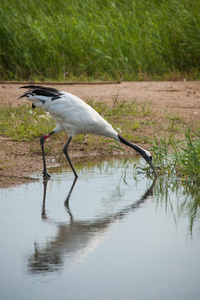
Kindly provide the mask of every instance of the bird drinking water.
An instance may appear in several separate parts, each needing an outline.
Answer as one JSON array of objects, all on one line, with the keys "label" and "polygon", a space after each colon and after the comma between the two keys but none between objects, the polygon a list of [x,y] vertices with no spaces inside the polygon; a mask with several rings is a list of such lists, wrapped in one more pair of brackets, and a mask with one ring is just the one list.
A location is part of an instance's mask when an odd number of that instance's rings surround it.
[{"label": "bird drinking water", "polygon": [[153,170],[157,177],[157,174],[152,161],[152,154],[148,151],[129,141],[124,138],[96,111],[89,105],[79,98],[72,94],[49,87],[38,86],[34,85],[29,85],[20,87],[29,89],[17,99],[25,97],[32,102],[32,108],[38,107],[48,111],[58,124],[53,131],[43,136],[40,141],[43,159],[43,168],[44,166],[43,175],[44,179],[49,179],[50,177],[47,171],[45,158],[44,145],[45,140],[53,134],[66,130],[69,136],[69,138],[63,150],[64,153],[76,178],[78,177],[68,154],[68,147],[72,139],[76,135],[90,133],[111,138],[124,144],[134,149],[143,157]]}]

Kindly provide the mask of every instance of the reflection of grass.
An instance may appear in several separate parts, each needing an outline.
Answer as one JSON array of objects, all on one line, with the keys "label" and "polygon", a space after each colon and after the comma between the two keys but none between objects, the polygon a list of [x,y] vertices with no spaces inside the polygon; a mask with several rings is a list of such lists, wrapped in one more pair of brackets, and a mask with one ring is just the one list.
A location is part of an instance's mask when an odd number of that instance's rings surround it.
[{"label": "reflection of grass", "polygon": [[[187,216],[189,220],[189,230],[192,236],[194,229],[195,223],[200,217],[200,191],[198,185],[194,185],[192,181],[189,181],[186,183],[179,178],[170,176],[160,176],[157,180],[154,190],[154,196],[157,202],[157,205],[164,205],[166,212],[170,212],[173,216],[175,223],[177,223],[179,218]],[[174,193],[176,201],[171,200]]]}]

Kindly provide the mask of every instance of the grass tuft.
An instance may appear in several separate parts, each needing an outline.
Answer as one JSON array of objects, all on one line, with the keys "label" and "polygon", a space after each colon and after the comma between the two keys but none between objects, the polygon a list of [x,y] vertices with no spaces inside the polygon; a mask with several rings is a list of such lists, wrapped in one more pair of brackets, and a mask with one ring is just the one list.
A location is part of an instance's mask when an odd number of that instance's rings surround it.
[{"label": "grass tuft", "polygon": [[196,183],[200,181],[200,133],[199,129],[196,133],[192,133],[190,127],[184,131],[184,139],[182,142],[178,142],[174,139],[172,134],[170,134],[169,138],[155,138],[153,142],[151,142],[151,150],[154,154],[154,161],[161,173],[175,174],[183,177],[183,180],[189,179]]}]

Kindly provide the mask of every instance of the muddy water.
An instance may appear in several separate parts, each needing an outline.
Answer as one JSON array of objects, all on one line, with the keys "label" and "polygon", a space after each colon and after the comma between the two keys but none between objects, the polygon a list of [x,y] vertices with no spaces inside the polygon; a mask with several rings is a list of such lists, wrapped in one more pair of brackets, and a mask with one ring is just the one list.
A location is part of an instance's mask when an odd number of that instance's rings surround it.
[{"label": "muddy water", "polygon": [[36,182],[18,187],[0,190],[0,299],[4,300],[61,299],[79,300],[93,299],[98,300],[117,299],[182,299],[199,299],[200,291],[199,279],[200,275],[200,230],[199,193],[175,179],[171,180],[161,177],[157,181],[133,170],[133,162],[115,161],[97,163],[93,165],[76,167],[79,177],[77,181],[73,183],[73,175],[70,170],[64,168],[50,169],[51,179],[47,185],[43,185],[42,179]]}]

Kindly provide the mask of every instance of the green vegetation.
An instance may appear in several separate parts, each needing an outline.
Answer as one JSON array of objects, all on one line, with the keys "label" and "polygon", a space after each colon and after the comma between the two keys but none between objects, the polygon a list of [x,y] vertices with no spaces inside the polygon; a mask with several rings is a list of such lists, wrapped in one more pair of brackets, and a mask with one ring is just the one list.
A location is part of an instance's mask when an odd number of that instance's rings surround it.
[{"label": "green vegetation", "polygon": [[143,0],[139,1],[131,0],[67,0],[48,0],[44,1],[36,0],[1,0],[0,7],[0,80],[68,80],[72,79],[85,80],[104,79],[108,80],[113,79],[135,80],[148,79],[168,79],[181,78],[198,79],[200,72],[200,53],[199,49],[200,41],[200,2],[188,0]]},{"label": "green vegetation", "polygon": [[151,143],[151,150],[154,154],[155,165],[158,165],[161,174],[166,172],[171,175],[181,175],[184,182],[188,177],[192,182],[199,183],[200,181],[200,129],[195,133],[191,132],[190,128],[184,129],[184,138],[182,142],[178,142],[174,138],[172,134],[170,134],[169,138],[155,138],[154,142]]},{"label": "green vegetation", "polygon": [[13,140],[20,141],[24,140],[29,141],[36,137],[42,136],[45,132],[49,132],[53,129],[55,125],[54,121],[49,114],[44,113],[44,111],[39,109],[32,111],[30,105],[23,105],[25,106],[13,107],[9,107],[5,106],[0,108],[0,134],[12,138]]}]

